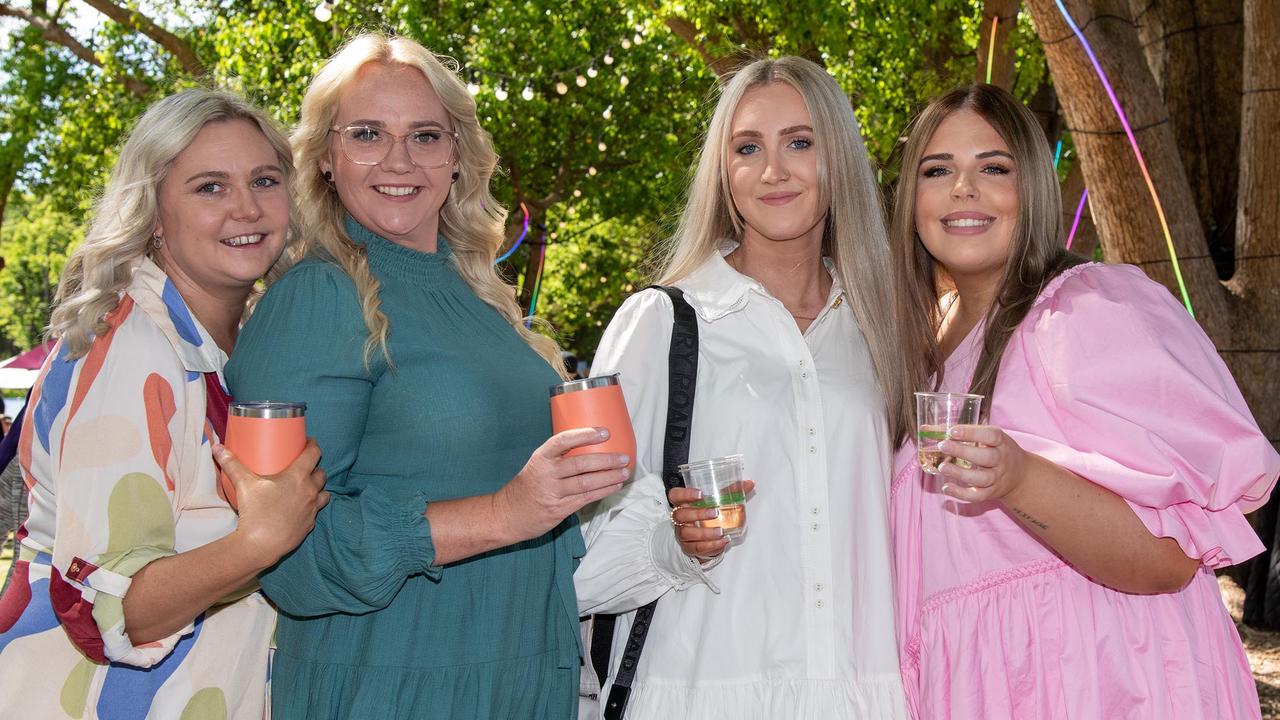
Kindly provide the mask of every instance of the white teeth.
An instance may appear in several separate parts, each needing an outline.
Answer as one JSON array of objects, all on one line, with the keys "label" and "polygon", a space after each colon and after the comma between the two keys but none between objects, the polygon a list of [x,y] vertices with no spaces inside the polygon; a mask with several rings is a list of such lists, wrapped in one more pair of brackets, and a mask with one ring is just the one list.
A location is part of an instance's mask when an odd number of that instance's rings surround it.
[{"label": "white teeth", "polygon": [[259,242],[264,238],[264,234],[251,234],[233,237],[222,241],[222,243],[232,246],[241,246],[251,244],[255,244]]},{"label": "white teeth", "polygon": [[419,189],[416,187],[390,186],[374,186],[378,192],[392,196],[404,196],[417,193]]},{"label": "white teeth", "polygon": [[963,218],[965,219],[947,220],[943,221],[944,226],[960,228],[969,227],[977,227],[989,225],[993,223],[995,219],[981,219]]}]

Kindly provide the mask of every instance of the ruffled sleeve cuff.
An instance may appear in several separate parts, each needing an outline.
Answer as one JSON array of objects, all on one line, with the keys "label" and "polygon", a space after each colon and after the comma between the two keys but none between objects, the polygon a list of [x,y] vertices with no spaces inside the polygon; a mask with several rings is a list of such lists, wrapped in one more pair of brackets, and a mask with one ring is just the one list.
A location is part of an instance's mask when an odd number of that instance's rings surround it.
[{"label": "ruffled sleeve cuff", "polygon": [[671,586],[674,590],[681,591],[698,584],[704,584],[715,593],[720,593],[719,587],[712,581],[707,571],[719,564],[724,554],[704,563],[685,554],[679,545],[668,522],[658,522],[650,532],[649,556],[655,570],[665,583]]},{"label": "ruffled sleeve cuff", "polygon": [[[1165,288],[1131,266],[1086,265],[1067,271],[1048,288],[1022,326],[1017,339],[1036,391],[1050,413],[1038,416],[1038,403],[995,400],[1001,411],[1025,432],[1008,432],[1020,446],[1122,496],[1154,536],[1174,538],[1185,553],[1214,569],[1241,562],[1264,549],[1243,515],[1265,502],[1280,473],[1280,457],[1258,428],[1231,375],[1209,339]],[[1005,362],[1000,373],[1023,371],[1014,364]]]},{"label": "ruffled sleeve cuff", "polygon": [[414,493],[409,502],[402,508],[396,508],[392,513],[389,535],[395,545],[405,576],[421,574],[433,580],[439,580],[443,571],[443,566],[435,564],[435,550],[430,528],[426,515],[427,499],[425,493]]}]

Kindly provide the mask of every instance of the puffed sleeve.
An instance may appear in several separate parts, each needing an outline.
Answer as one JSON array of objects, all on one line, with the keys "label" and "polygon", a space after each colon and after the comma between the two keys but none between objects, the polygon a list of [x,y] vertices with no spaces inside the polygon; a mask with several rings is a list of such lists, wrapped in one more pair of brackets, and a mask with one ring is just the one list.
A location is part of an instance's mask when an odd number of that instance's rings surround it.
[{"label": "puffed sleeve", "polygon": [[242,331],[226,373],[233,396],[240,400],[305,401],[307,433],[320,445],[330,501],[317,515],[314,529],[301,544],[260,577],[263,591],[286,613],[304,617],[338,612],[361,613],[386,607],[410,576],[423,574],[437,579],[442,569],[434,564],[434,549],[425,515],[426,499],[422,493],[393,493],[377,487],[347,488],[347,478],[357,456],[375,382],[387,369],[381,354],[375,353],[366,367],[363,350],[366,333],[353,283],[340,269],[331,264],[312,259],[292,269],[269,290]]},{"label": "puffed sleeve", "polygon": [[98,662],[114,662],[149,668],[167,657],[181,638],[194,631],[193,623],[167,637],[135,647],[124,625],[124,602],[134,575],[149,563],[176,554],[174,499],[201,463],[187,451],[198,444],[187,437],[196,430],[187,423],[188,382],[199,383],[194,392],[203,393],[204,379],[197,372],[191,380],[164,335],[127,296],[108,318],[108,329],[96,338],[85,356],[72,360],[60,344],[36,388],[30,422],[32,453],[47,455],[56,496],[53,571],[49,586],[52,605],[66,634],[87,657]]},{"label": "puffed sleeve", "polygon": [[618,373],[637,440],[635,477],[622,490],[579,511],[588,551],[574,574],[580,614],[621,613],[639,608],[670,590],[682,590],[700,582],[716,589],[698,562],[682,553],[669,521],[669,507],[661,474],[667,409],[668,377],[667,356],[672,332],[673,310],[670,299],[660,290],[646,290],[627,299],[606,329],[596,353],[591,375]]},{"label": "puffed sleeve", "polygon": [[1168,291],[1132,266],[1091,265],[1073,269],[1033,309],[1018,331],[1021,356],[1047,414],[1044,418],[1024,415],[1019,432],[1008,433],[1022,446],[1122,496],[1154,536],[1174,538],[1186,554],[1213,569],[1239,563],[1264,549],[1243,515],[1265,503],[1280,471],[1280,458],[1259,429],[1230,374],[1208,337]]}]

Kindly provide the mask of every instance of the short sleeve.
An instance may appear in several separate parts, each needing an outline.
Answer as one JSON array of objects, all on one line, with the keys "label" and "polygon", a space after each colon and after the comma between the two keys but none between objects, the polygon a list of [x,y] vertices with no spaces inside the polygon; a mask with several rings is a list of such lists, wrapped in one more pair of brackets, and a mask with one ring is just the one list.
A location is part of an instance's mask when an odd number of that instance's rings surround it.
[{"label": "short sleeve", "polygon": [[668,377],[667,356],[672,331],[673,311],[670,299],[658,289],[632,295],[620,308],[603,335],[592,368],[592,375],[618,373],[638,444],[634,478],[622,490],[579,511],[588,552],[574,574],[580,614],[625,612],[641,607],[671,589],[682,590],[700,582],[716,589],[698,562],[682,553],[669,522],[669,507],[661,475],[666,422]]},{"label": "short sleeve", "polygon": [[1261,542],[1243,515],[1265,503],[1280,471],[1280,457],[1259,429],[1228,370],[1209,339],[1169,291],[1132,266],[1087,265],[1070,270],[1045,293],[1016,333],[1020,351],[1007,354],[1000,374],[1027,371],[1047,413],[1043,416],[1002,403],[997,389],[997,409],[1020,420],[1010,434],[1022,447],[1122,496],[1154,536],[1174,538],[1186,554],[1213,569],[1238,563],[1262,551]]},{"label": "short sleeve", "polygon": [[311,259],[292,269],[268,291],[242,332],[225,374],[236,400],[278,400],[306,402],[306,431],[320,446],[331,501],[317,514],[314,529],[297,548],[259,578],[264,592],[285,612],[301,617],[338,612],[361,613],[387,606],[410,576],[424,574],[438,579],[442,569],[433,564],[435,555],[425,511],[425,496],[419,493],[391,493],[375,487],[347,488],[347,477],[357,458],[375,382],[387,368],[382,355],[375,352],[366,365],[363,352],[366,333],[353,283],[337,266]]}]

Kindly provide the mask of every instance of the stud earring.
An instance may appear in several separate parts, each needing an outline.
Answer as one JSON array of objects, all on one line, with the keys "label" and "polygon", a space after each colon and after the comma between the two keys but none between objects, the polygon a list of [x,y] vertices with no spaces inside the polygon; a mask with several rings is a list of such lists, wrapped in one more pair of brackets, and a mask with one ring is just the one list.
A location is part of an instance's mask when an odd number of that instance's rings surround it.
[{"label": "stud earring", "polygon": [[164,241],[163,237],[157,234],[153,233],[152,238],[152,245],[153,249],[158,250],[163,245]]},{"label": "stud earring", "polygon": [[328,183],[331,184],[333,183],[333,175],[331,171],[324,171],[322,174],[323,179]]},{"label": "stud earring", "polygon": [[451,176],[452,181],[456,182],[459,179],[460,173],[458,170],[454,170]]}]

